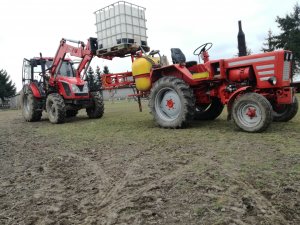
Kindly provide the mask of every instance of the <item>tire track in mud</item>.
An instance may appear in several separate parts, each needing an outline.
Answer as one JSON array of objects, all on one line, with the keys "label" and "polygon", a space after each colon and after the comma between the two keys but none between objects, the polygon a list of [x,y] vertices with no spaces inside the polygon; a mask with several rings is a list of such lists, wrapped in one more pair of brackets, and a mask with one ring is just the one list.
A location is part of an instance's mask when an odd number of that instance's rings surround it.
[{"label": "tire track in mud", "polygon": [[111,183],[112,182],[110,178],[107,175],[103,168],[95,161],[94,161],[87,157],[84,157],[78,154],[70,152],[63,152],[57,151],[55,152],[63,156],[76,158],[78,160],[84,163],[95,175],[100,178],[101,182],[103,185],[107,185]]},{"label": "tire track in mud", "polygon": [[[151,176],[152,173],[136,178],[136,175],[140,175],[140,171],[137,169],[143,169],[144,165],[139,165],[140,157],[136,157],[127,167],[124,177],[113,184],[113,188],[105,195],[100,206],[101,214],[105,215],[103,219],[105,220],[107,225],[118,224],[121,214],[127,211],[136,211],[136,214],[141,214],[140,216],[134,215],[131,216],[136,217],[133,222],[135,224],[139,224],[144,217],[161,217],[155,208],[158,208],[164,204],[165,200],[160,190],[167,188],[177,177],[182,175],[196,164],[203,161],[203,158],[195,160],[188,164],[182,165],[182,163],[174,163],[175,170],[171,170],[160,177]],[[143,153],[138,155],[144,155]]]},{"label": "tire track in mud", "polygon": [[[137,158],[128,165],[125,176],[121,179],[113,184],[113,188],[106,194],[102,201],[99,209],[104,216],[102,218],[106,225],[118,224],[125,220],[126,222],[130,221],[134,224],[139,224],[152,217],[152,220],[161,221],[157,224],[163,224],[165,215],[160,215],[159,211],[163,208],[165,203],[169,199],[161,192],[166,192],[176,185],[176,180],[184,177],[188,174],[194,171],[194,167],[205,165],[200,173],[204,175],[211,168],[217,168],[222,171],[221,174],[226,180],[228,188],[224,190],[213,185],[207,195],[210,198],[222,198],[222,194],[234,198],[238,197],[239,202],[228,206],[223,206],[222,210],[230,211],[236,216],[233,218],[228,218],[228,222],[233,222],[237,224],[246,224],[251,223],[251,217],[254,212],[262,217],[266,217],[268,221],[280,221],[281,223],[288,224],[282,215],[273,205],[273,204],[251,185],[239,177],[237,173],[226,170],[211,152],[208,152],[203,154],[198,158],[184,165],[177,164],[174,169],[160,177],[150,177],[146,175],[136,179],[136,170],[139,166],[140,158]],[[129,184],[138,181],[132,190],[128,189]],[[210,193],[214,188],[217,194]],[[128,216],[123,216],[132,213],[131,218]],[[144,182],[139,183],[143,178],[145,178]]]},{"label": "tire track in mud", "polygon": [[[231,186],[227,189],[229,193],[235,193],[237,190],[240,195],[241,199],[241,205],[244,206],[239,208],[235,207],[230,207],[227,209],[237,212],[242,212],[245,214],[252,214],[256,213],[261,214],[265,217],[278,222],[281,224],[290,224],[285,219],[283,215],[276,209],[272,202],[265,197],[262,193],[251,184],[241,177],[236,170],[238,168],[233,168],[229,169],[222,166],[222,162],[217,159],[217,155],[209,158],[211,165],[216,168],[220,168],[222,176],[226,178],[229,182]],[[230,146],[230,145],[226,148],[233,148],[236,146]],[[252,223],[257,223],[256,221]]]},{"label": "tire track in mud", "polygon": [[[285,220],[284,216],[276,209],[272,202],[267,199],[263,194],[252,185],[248,182],[241,178],[236,171],[232,170],[230,171],[222,166],[221,162],[219,162],[214,156],[209,158],[211,165],[216,168],[222,168],[222,175],[228,180],[231,185],[228,190],[229,194],[236,191],[235,189],[241,189],[238,191],[242,193],[241,198],[242,208],[232,207],[227,208],[237,213],[250,214],[254,214],[258,213],[263,215],[263,217],[270,218],[271,221],[276,221],[282,224],[289,224],[289,222]],[[236,220],[240,222],[237,224],[244,224],[244,222],[240,220]]]}]

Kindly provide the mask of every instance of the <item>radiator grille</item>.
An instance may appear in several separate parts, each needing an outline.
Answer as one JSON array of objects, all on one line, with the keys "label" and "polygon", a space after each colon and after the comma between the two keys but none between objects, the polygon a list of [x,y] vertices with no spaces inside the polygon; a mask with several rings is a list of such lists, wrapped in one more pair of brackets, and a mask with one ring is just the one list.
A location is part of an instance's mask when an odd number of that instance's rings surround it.
[{"label": "radiator grille", "polygon": [[283,74],[283,79],[284,81],[288,81],[290,78],[290,77],[291,61],[284,61]]}]

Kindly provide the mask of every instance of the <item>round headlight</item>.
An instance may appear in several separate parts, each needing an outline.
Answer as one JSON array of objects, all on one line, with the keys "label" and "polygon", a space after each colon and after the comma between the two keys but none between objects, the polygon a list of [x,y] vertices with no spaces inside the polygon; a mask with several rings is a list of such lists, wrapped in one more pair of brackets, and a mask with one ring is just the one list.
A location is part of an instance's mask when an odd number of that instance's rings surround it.
[{"label": "round headlight", "polygon": [[273,76],[268,79],[269,83],[275,86],[277,82],[277,80],[275,76]]}]

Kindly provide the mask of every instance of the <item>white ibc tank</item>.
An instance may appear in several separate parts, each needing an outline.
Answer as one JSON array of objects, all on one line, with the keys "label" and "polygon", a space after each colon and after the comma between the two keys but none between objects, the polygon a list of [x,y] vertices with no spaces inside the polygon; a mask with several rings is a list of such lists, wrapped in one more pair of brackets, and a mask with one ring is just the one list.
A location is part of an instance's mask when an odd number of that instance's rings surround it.
[{"label": "white ibc tank", "polygon": [[103,8],[95,12],[96,18],[96,22],[98,45],[98,49],[107,49],[125,44],[133,44],[144,47],[148,46],[147,44],[146,25],[145,12],[145,8],[124,1],[120,1],[113,4]]}]

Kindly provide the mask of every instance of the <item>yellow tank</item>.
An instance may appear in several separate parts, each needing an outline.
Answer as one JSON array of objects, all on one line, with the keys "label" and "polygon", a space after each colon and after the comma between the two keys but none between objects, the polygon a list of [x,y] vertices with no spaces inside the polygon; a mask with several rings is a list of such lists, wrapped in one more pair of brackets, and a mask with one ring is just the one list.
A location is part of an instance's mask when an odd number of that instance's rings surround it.
[{"label": "yellow tank", "polygon": [[140,91],[149,91],[151,87],[150,73],[152,66],[159,63],[159,58],[149,57],[150,58],[140,57],[142,58],[137,58],[132,64],[132,74],[135,79],[136,88]]}]

